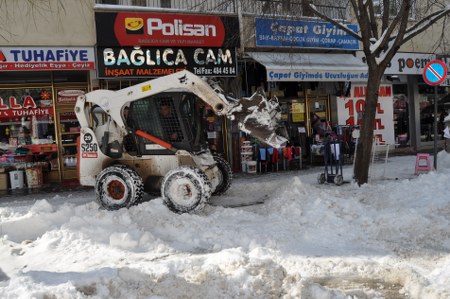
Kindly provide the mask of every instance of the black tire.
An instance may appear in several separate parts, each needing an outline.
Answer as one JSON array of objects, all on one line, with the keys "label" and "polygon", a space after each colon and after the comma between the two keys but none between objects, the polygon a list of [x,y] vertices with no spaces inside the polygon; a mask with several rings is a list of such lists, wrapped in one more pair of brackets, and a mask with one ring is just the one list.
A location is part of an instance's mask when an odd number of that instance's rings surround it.
[{"label": "black tire", "polygon": [[126,207],[127,208],[134,204],[140,203],[142,200],[144,192],[144,187],[142,179],[134,170],[122,165],[115,165],[105,168],[97,177],[95,187],[96,197],[96,201],[104,208],[108,210],[115,210]]},{"label": "black tire", "polygon": [[232,173],[230,164],[224,159],[218,156],[214,156],[214,160],[217,162],[217,166],[219,170],[219,183],[216,188],[212,194],[213,195],[221,195],[225,193],[229,188],[231,184],[232,178]]},{"label": "black tire", "polygon": [[337,175],[334,177],[334,181],[335,185],[339,186],[343,184],[343,176],[341,175]]},{"label": "black tire", "polygon": [[165,205],[172,211],[181,214],[181,213],[194,212],[201,210],[209,200],[211,196],[211,185],[207,177],[204,172],[197,168],[189,166],[181,166],[168,172],[164,178],[161,185],[161,192]]},{"label": "black tire", "polygon": [[320,173],[318,176],[317,180],[319,184],[324,184],[326,180],[325,173]]}]

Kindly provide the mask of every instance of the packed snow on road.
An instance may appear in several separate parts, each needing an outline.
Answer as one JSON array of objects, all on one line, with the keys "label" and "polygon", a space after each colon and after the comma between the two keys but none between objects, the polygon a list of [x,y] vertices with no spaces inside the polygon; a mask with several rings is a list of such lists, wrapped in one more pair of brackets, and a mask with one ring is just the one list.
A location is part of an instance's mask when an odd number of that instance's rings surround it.
[{"label": "packed snow on road", "polygon": [[227,194],[213,198],[212,204],[199,214],[173,214],[159,197],[130,208],[111,211],[101,210],[94,200],[94,191],[87,189],[59,193],[38,193],[25,196],[3,196],[0,200],[0,298],[450,298],[450,155],[441,151],[438,156],[438,171],[414,176],[415,156],[389,157],[385,171],[383,162],[375,164],[369,184],[358,187],[352,180],[351,165],[345,165],[343,174],[345,182],[341,187],[331,184],[318,185],[317,178],[323,167],[301,170],[237,176]]}]

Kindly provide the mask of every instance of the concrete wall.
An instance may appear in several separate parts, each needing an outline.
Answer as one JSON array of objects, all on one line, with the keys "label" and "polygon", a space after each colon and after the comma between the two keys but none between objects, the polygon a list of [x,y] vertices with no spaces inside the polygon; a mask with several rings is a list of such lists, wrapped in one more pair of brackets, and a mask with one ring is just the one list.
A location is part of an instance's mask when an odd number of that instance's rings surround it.
[{"label": "concrete wall", "polygon": [[94,0],[43,0],[39,1],[21,0],[0,0],[0,46],[91,46],[95,45],[95,32],[94,13],[93,9],[94,5]]}]

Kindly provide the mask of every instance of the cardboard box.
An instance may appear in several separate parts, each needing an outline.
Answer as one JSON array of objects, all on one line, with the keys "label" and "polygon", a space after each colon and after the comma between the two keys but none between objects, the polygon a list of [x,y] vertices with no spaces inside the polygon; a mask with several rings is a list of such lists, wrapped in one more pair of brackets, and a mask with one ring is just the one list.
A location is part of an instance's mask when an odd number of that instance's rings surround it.
[{"label": "cardboard box", "polygon": [[8,173],[0,173],[0,191],[3,191],[8,190]]}]

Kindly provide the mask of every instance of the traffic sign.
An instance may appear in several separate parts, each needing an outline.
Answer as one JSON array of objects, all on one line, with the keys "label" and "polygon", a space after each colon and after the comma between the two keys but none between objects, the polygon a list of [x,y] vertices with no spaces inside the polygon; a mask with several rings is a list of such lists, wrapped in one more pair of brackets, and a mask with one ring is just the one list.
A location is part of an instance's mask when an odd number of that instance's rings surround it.
[{"label": "traffic sign", "polygon": [[445,63],[440,60],[433,60],[428,63],[425,67],[423,73],[423,78],[425,82],[429,85],[438,85],[444,82],[447,76],[447,68]]}]

